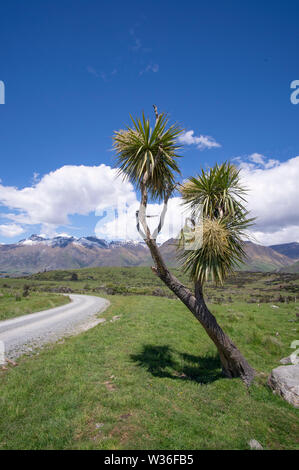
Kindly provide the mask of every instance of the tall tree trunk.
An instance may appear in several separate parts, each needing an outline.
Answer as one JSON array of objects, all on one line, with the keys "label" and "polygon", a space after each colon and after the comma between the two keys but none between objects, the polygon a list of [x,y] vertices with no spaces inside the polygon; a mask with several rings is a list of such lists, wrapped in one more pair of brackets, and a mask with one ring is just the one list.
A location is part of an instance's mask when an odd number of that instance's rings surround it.
[{"label": "tall tree trunk", "polygon": [[198,282],[195,286],[195,295],[187,288],[174,276],[170,272],[165,264],[154,239],[150,238],[145,240],[150,250],[155,266],[152,270],[166,285],[186,306],[205,329],[207,333],[218,349],[224,375],[230,378],[239,377],[249,386],[254,378],[255,372],[251,367],[238,349],[220,327],[216,319],[209,310],[205,302],[201,286]]}]

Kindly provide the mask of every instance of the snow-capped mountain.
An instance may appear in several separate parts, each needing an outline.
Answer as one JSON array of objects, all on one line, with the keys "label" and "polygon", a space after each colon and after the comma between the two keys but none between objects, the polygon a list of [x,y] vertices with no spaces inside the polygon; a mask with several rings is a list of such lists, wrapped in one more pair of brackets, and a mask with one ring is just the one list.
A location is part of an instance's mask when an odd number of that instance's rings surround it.
[{"label": "snow-capped mountain", "polygon": [[70,244],[74,244],[78,246],[90,247],[111,248],[129,246],[138,246],[140,245],[145,246],[145,243],[143,241],[121,240],[122,241],[115,240],[109,241],[92,236],[82,237],[78,238],[71,236],[58,236],[51,238],[45,238],[39,235],[33,234],[29,238],[20,240],[16,245],[23,246],[29,246],[42,245],[52,247],[65,247]]},{"label": "snow-capped mountain", "polygon": [[[119,241],[111,241],[100,239],[94,236],[89,236],[78,238],[71,236],[60,236],[52,238],[46,238],[35,234],[14,244],[0,244],[0,275],[22,273],[31,273],[48,270],[63,269],[71,269],[87,267],[109,266],[143,266],[153,264],[147,247],[143,241],[138,242],[129,240]],[[282,269],[292,264],[292,259],[270,248],[248,242],[245,246],[247,257],[245,264],[239,268],[253,271],[270,271]],[[176,254],[176,240],[169,240],[161,246],[161,252],[167,264],[173,266],[177,263]]]},{"label": "snow-capped mountain", "polygon": [[18,243],[12,244],[0,245],[0,275],[6,273],[30,273],[47,270],[60,269],[68,269],[93,266],[137,266],[149,263],[149,252],[144,242],[126,240],[120,241],[100,239],[94,236],[89,236],[77,238],[72,236],[60,236],[48,238],[33,234],[28,238],[20,240]]}]

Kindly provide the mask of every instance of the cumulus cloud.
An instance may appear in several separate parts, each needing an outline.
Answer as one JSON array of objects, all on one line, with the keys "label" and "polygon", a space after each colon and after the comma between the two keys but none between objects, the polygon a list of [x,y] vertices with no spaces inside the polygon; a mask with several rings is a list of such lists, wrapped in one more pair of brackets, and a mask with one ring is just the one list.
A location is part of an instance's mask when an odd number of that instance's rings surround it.
[{"label": "cumulus cloud", "polygon": [[[299,193],[298,189],[299,173],[299,156],[283,162],[266,157],[256,153],[248,156],[246,161],[240,161],[242,183],[248,189],[247,198],[247,208],[256,219],[255,223],[250,232],[250,237],[254,242],[267,245],[299,241],[299,210],[298,201]],[[97,224],[96,232],[98,236],[106,238],[122,238],[136,240],[140,239],[135,228],[135,213],[139,206],[137,200],[131,205],[120,209],[119,214],[109,214]],[[170,199],[164,227],[158,240],[162,242],[172,237],[176,237],[187,215],[183,210],[180,197]],[[155,216],[161,213],[162,205],[150,203],[148,213]],[[149,218],[149,223],[153,226],[159,220],[157,217]]]},{"label": "cumulus cloud", "polygon": [[299,173],[299,156],[290,159],[284,162],[267,158],[258,154],[254,154],[247,158],[250,162],[240,162],[241,172],[243,183],[248,189],[248,208],[253,216],[257,217],[252,233],[258,242],[267,245],[295,241],[299,241],[299,210],[298,201],[299,193],[298,189]]},{"label": "cumulus cloud", "polygon": [[24,233],[24,229],[19,225],[15,224],[3,224],[1,225],[0,226],[0,234],[4,236],[4,237],[8,237],[8,238],[20,235],[20,234]]},{"label": "cumulus cloud", "polygon": [[[70,224],[70,215],[86,215],[94,213],[100,218],[95,230],[96,235],[102,238],[141,240],[135,226],[135,214],[139,207],[138,199],[132,185],[117,176],[117,170],[103,164],[98,166],[64,166],[44,176],[31,186],[21,189],[0,184],[0,203],[10,210],[2,214],[2,225],[0,225],[0,234],[5,237],[16,237],[32,226],[41,225],[41,233],[47,236],[54,236],[61,232],[61,228]],[[247,200],[250,213],[257,218],[251,233],[257,243],[268,245],[294,241],[299,241],[299,207],[298,202],[299,156],[282,162],[254,153],[245,158],[237,158],[243,183],[248,189]],[[183,210],[180,197],[170,199],[163,229],[158,240],[162,242],[172,237],[176,237],[187,215]],[[158,204],[149,204],[148,214],[152,216],[148,220],[152,227],[158,223],[162,205]]]},{"label": "cumulus cloud", "polygon": [[216,142],[214,138],[210,136],[201,135],[199,136],[195,136],[193,130],[191,130],[183,133],[178,138],[179,142],[185,145],[196,145],[196,146],[199,150],[203,150],[208,149],[221,147],[221,145],[220,144]]},{"label": "cumulus cloud", "polygon": [[250,240],[256,243],[267,246],[272,245],[287,243],[294,242],[299,242],[299,225],[291,225],[286,227],[278,228],[275,232],[270,232],[258,230],[253,230],[249,232]]},{"label": "cumulus cloud", "polygon": [[[2,215],[11,222],[0,226],[0,233],[6,237],[14,237],[25,231],[24,227],[29,230],[30,226],[41,225],[41,235],[48,237],[58,236],[58,227],[66,226],[70,223],[69,216],[76,214],[87,215],[93,212],[100,218],[94,233],[101,238],[116,239],[141,240],[137,231],[135,221],[135,214],[139,204],[133,186],[117,176],[117,170],[103,164],[95,167],[79,166],[65,166],[42,177],[36,184],[22,189],[0,185],[0,203],[10,209],[10,212]],[[163,230],[160,236],[160,242],[177,235],[184,222],[184,216],[180,198],[172,198],[169,202]],[[154,227],[159,221],[159,216],[163,205],[157,204],[149,204],[148,211],[149,215],[154,216],[149,218],[149,225]]]},{"label": "cumulus cloud", "polygon": [[[103,164],[91,167],[85,166],[65,166],[42,177],[40,181],[32,186],[21,189],[0,184],[0,203],[12,211],[4,215],[16,225],[33,225],[42,224],[44,234],[54,231],[56,227],[69,225],[69,216],[74,214],[87,215],[94,211],[101,211],[108,207],[113,207],[121,200],[125,200],[130,204],[137,199],[132,185],[117,177],[117,171]],[[13,229],[10,230],[11,236],[13,236]],[[7,228],[6,233],[10,233]]]},{"label": "cumulus cloud", "polygon": [[257,153],[254,153],[244,157],[236,157],[232,160],[236,161],[241,169],[249,171],[249,170],[264,169],[270,169],[280,165],[280,161],[276,159],[274,159],[268,158],[261,154]]}]

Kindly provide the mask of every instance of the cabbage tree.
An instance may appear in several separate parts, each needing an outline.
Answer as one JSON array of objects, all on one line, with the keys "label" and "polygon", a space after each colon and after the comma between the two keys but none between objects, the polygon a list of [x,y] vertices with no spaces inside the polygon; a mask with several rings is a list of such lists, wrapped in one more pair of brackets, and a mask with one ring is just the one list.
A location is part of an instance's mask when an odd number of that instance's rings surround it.
[{"label": "cabbage tree", "polygon": [[[240,184],[239,172],[232,164],[224,163],[190,178],[182,185],[176,184],[176,179],[180,172],[178,164],[180,146],[177,140],[182,130],[178,124],[170,124],[166,115],[159,113],[154,105],[156,119],[153,128],[143,114],[141,119],[132,119],[132,124],[123,130],[115,131],[113,138],[113,143],[116,154],[116,164],[121,175],[133,183],[141,198],[139,210],[136,214],[137,228],[149,248],[154,264],[152,270],[186,306],[203,327],[218,349],[224,375],[230,378],[239,377],[249,386],[254,377],[254,371],[232,341],[219,325],[214,315],[209,311],[204,298],[204,284],[210,278],[220,285],[245,255],[243,245],[244,230],[248,227],[251,221],[245,208],[244,190]],[[156,242],[157,236],[161,230],[169,198],[177,188],[180,191],[183,203],[191,210],[192,232],[195,238],[197,230],[202,230],[202,243],[193,249],[184,250],[184,231],[181,237],[178,251],[183,270],[189,275],[194,284],[193,292],[180,282],[171,272],[166,265]],[[152,233],[147,222],[147,207],[149,199],[153,201],[163,201],[163,207],[156,230]],[[197,216],[200,209],[204,220],[201,228],[196,225]]]}]

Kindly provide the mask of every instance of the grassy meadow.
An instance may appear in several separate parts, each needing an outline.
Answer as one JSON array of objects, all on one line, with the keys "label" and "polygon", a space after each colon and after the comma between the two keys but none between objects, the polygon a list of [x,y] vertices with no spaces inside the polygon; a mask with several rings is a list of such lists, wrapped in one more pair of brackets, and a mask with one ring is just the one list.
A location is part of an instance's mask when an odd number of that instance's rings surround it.
[{"label": "grassy meadow", "polygon": [[23,289],[15,288],[9,284],[4,283],[4,285],[10,287],[3,287],[3,283],[0,285],[0,321],[17,317],[23,315],[53,308],[70,302],[69,296],[45,292],[31,291],[30,294],[26,287]]},{"label": "grassy meadow", "polygon": [[[74,270],[66,270],[50,271],[31,275],[25,278],[0,278],[0,291],[6,291],[7,287],[22,291],[27,285],[31,292],[68,293],[75,292],[80,293],[106,295],[150,295],[162,297],[175,298],[174,294],[154,275],[149,267],[100,267],[98,268],[85,268]],[[247,303],[255,303],[276,302],[280,303],[291,302],[299,302],[299,274],[237,272],[226,280],[224,287],[216,286],[212,283],[207,283],[205,289],[206,297],[210,303],[216,303],[243,301]],[[192,288],[187,276],[182,274],[180,270],[172,269],[173,274],[186,285]],[[72,280],[75,275],[77,280]]]},{"label": "grassy meadow", "polygon": [[148,268],[97,268],[77,270],[78,280],[71,280],[72,271],[50,272],[24,279],[0,279],[0,291],[22,289],[25,282],[30,285],[29,298],[39,294],[54,295],[60,290],[88,293],[108,297],[112,305],[101,315],[107,320],[90,330],[45,348],[37,355],[21,357],[18,361],[18,365],[0,373],[0,449],[248,449],[249,439],[257,439],[265,449],[299,449],[299,411],[274,394],[267,386],[267,378],[272,368],[278,366],[281,358],[290,354],[290,343],[298,338],[299,303],[295,302],[299,278],[294,275],[239,273],[222,288],[209,285],[206,290],[211,310],[257,372],[255,383],[248,390],[239,379],[230,380],[222,377],[220,365],[215,348],[202,328],[180,301],[172,297]]}]

